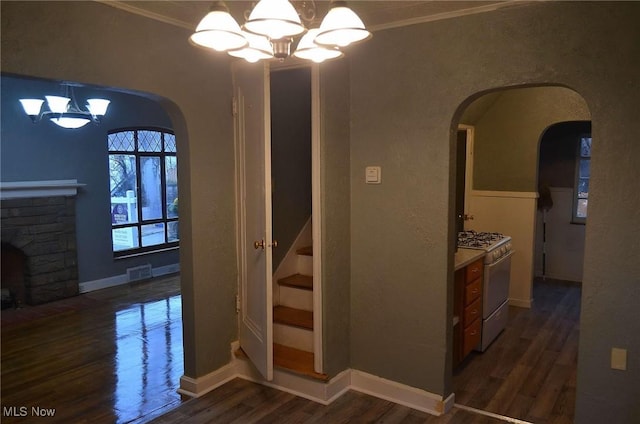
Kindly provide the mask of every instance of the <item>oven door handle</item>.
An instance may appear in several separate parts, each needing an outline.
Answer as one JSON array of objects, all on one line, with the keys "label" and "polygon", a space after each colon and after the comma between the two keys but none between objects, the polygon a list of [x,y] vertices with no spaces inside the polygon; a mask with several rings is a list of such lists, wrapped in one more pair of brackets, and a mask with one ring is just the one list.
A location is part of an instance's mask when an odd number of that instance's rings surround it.
[{"label": "oven door handle", "polygon": [[491,263],[485,265],[486,267],[491,268],[498,265],[505,260],[511,257],[515,252],[515,250],[512,250],[510,251],[498,259],[498,261]]}]

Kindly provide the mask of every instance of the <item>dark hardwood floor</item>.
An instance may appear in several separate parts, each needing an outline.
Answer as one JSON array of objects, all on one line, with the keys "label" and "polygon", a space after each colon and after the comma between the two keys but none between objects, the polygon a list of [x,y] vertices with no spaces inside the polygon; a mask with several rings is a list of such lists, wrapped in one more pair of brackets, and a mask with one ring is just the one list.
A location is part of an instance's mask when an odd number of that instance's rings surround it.
[{"label": "dark hardwood floor", "polygon": [[581,289],[579,284],[547,279],[536,279],[533,286],[534,306],[530,309],[509,307],[509,322],[507,328],[485,353],[474,352],[454,373],[453,385],[456,396],[456,403],[536,423],[572,423],[574,414]]},{"label": "dark hardwood floor", "polygon": [[106,289],[43,305],[15,310],[2,310],[1,357],[1,385],[2,423],[33,423],[41,409],[54,414],[42,422],[71,423],[133,423],[144,422],[180,404],[182,400],[176,391],[183,371],[182,316],[179,279],[175,276],[146,282]]},{"label": "dark hardwood floor", "polygon": [[199,399],[182,400],[176,392],[183,371],[181,313],[178,276],[98,291],[47,305],[2,311],[2,423],[31,422],[20,414],[32,418],[36,408],[55,409],[55,414],[42,422],[75,423],[210,423],[341,423],[476,423],[497,424],[505,421],[467,409],[476,409],[535,423],[569,423],[573,422],[580,301],[580,286],[551,280],[534,282],[534,308],[510,308],[510,325],[485,353],[474,353],[454,372],[453,383],[457,405],[450,414],[437,417],[354,391],[347,393],[328,407],[270,388],[236,378]]}]

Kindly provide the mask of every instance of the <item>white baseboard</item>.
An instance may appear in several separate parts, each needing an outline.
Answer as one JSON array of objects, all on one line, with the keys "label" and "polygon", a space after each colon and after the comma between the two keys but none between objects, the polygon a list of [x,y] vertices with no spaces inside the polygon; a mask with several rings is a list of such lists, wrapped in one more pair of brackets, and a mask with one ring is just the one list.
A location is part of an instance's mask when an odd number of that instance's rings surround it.
[{"label": "white baseboard", "polygon": [[453,393],[445,399],[440,395],[434,394],[423,390],[357,370],[349,369],[342,372],[327,382],[311,379],[278,369],[274,369],[274,377],[272,381],[265,381],[250,361],[236,358],[232,353],[240,346],[236,340],[231,346],[232,358],[230,363],[211,373],[196,379],[185,376],[181,377],[179,393],[194,397],[199,397],[235,378],[240,378],[290,393],[327,406],[351,389],[437,416],[445,414],[453,408],[455,397]]},{"label": "white baseboard", "polygon": [[236,364],[232,362],[213,372],[201,377],[195,379],[183,375],[180,379],[180,388],[178,389],[178,393],[192,397],[200,397],[229,381],[237,377]]},{"label": "white baseboard", "polygon": [[[126,273],[124,274],[118,275],[101,279],[79,283],[79,293],[87,293],[93,291],[125,284],[128,283]],[[155,277],[176,273],[180,271],[180,263],[153,268],[152,271],[152,276]]]},{"label": "white baseboard", "polygon": [[379,377],[357,370],[351,370],[351,389],[361,392],[427,413],[438,416],[447,412],[453,405],[454,398],[453,394],[445,400],[442,396],[396,382]]}]

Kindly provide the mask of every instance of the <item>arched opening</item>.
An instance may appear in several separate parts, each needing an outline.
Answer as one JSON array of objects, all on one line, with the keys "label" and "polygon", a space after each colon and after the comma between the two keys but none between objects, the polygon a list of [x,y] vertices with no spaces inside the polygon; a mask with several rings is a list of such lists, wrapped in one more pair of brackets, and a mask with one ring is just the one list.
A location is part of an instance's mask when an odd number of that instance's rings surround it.
[{"label": "arched opening", "polygon": [[[76,241],[78,292],[86,292],[111,285],[127,282],[126,278],[115,281],[113,277],[126,275],[128,269],[150,263],[154,275],[178,271],[180,258],[177,248],[141,255],[114,260],[118,253],[112,231],[119,225],[112,220],[114,199],[124,194],[115,187],[122,176],[113,174],[110,164],[112,153],[108,139],[111,132],[125,128],[155,128],[173,132],[173,121],[162,105],[148,94],[66,82],[74,89],[72,100],[82,109],[87,99],[93,97],[110,99],[111,103],[100,123],[90,123],[81,128],[73,129],[61,128],[48,121],[47,116],[34,123],[23,111],[18,99],[27,98],[43,98],[47,95],[61,95],[62,84],[57,81],[10,76],[2,74],[3,133],[2,148],[2,182],[59,181],[76,180],[80,186],[76,198],[75,237]],[[159,203],[176,183],[175,170],[164,165],[157,168],[155,181],[166,181],[167,190],[156,190],[156,199],[147,199],[146,203]],[[135,200],[139,193],[150,191],[143,186],[144,176],[129,172],[131,194]],[[150,160],[160,155],[155,144],[143,152]],[[147,214],[156,218],[168,214],[159,206]],[[126,146],[116,143],[123,149],[132,148],[131,155],[137,141],[132,139]],[[174,141],[171,151],[174,158],[179,149]],[[144,242],[150,251],[158,243]],[[108,283],[100,282],[108,278],[112,280]],[[48,110],[46,102],[41,110]],[[143,223],[140,219],[140,228],[145,229]]]},{"label": "arched opening", "polygon": [[[562,284],[541,283],[535,278],[536,236],[539,223],[539,182],[540,142],[549,127],[559,122],[591,120],[590,112],[583,98],[573,90],[558,86],[528,86],[494,90],[474,95],[461,105],[452,123],[452,128],[472,128],[473,140],[462,139],[469,148],[464,158],[472,162],[472,167],[467,167],[465,161],[456,161],[458,168],[472,169],[472,175],[461,174],[468,184],[465,214],[459,225],[462,229],[485,233],[499,233],[507,237],[512,246],[507,295],[504,301],[504,311],[493,310],[487,313],[487,297],[491,298],[494,278],[488,271],[492,266],[493,247],[488,245],[479,249],[486,253],[483,259],[482,307],[480,344],[462,357],[455,358],[455,352],[465,340],[472,322],[465,321],[466,306],[463,292],[457,317],[454,313],[454,352],[452,385],[457,404],[523,420],[536,420],[558,412],[553,405],[564,402],[571,405],[560,413],[573,419],[575,389],[569,369],[575,371],[577,366],[578,332],[580,291],[568,289]],[[492,320],[499,311],[506,313],[503,326],[495,330]],[[559,394],[550,402],[545,403],[543,394],[552,390]],[[462,198],[459,185],[450,188]],[[485,333],[495,334],[485,343]]]},{"label": "arched opening", "polygon": [[[92,397],[94,402],[113,401],[114,421],[136,421],[159,407],[150,400],[162,392],[166,395],[162,402],[181,401],[176,391],[183,371],[182,314],[179,277],[180,257],[176,232],[172,233],[166,222],[178,223],[177,193],[176,156],[186,144],[184,133],[171,102],[150,94],[69,82],[74,88],[74,98],[82,109],[87,98],[97,97],[110,99],[109,109],[99,124],[91,123],[76,129],[62,128],[44,118],[34,121],[24,112],[18,99],[62,95],[60,81],[2,74],[2,138],[1,142],[2,234],[3,334],[8,334],[8,346],[23,343],[25,338],[47,338],[42,344],[26,342],[30,363],[6,361],[16,380],[45,363],[49,374],[40,376],[44,380],[57,378],[57,385],[71,387],[64,379],[72,374],[53,361],[48,351],[64,352],[65,367],[93,367],[107,372],[93,371],[85,389],[100,394]],[[148,161],[157,159],[151,185],[164,184],[154,194],[155,218],[145,223],[143,211],[133,219],[131,214],[123,221],[139,223],[138,228],[150,232],[139,235],[147,249],[116,257],[114,231],[125,227],[113,217],[114,200],[123,196],[114,187],[114,174],[110,164],[113,154],[133,156],[134,150],[144,150],[141,156]],[[151,128],[157,131],[126,138],[112,152],[110,136],[115,129]],[[143,179],[132,174],[129,200],[149,209],[149,202],[141,200]],[[138,280],[134,273],[142,268],[150,272]],[[73,195],[64,187],[75,181]],[[66,336],[42,337],[58,331]],[[45,396],[32,387],[34,396]]]}]

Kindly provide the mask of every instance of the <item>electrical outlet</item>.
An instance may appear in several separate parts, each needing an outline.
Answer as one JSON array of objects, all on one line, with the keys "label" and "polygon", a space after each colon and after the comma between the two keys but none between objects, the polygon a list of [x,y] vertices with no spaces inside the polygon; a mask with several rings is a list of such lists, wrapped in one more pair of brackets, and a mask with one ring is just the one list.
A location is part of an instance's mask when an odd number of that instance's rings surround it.
[{"label": "electrical outlet", "polygon": [[620,348],[612,347],[611,354],[611,368],[618,370],[626,370],[627,358],[627,350]]}]

